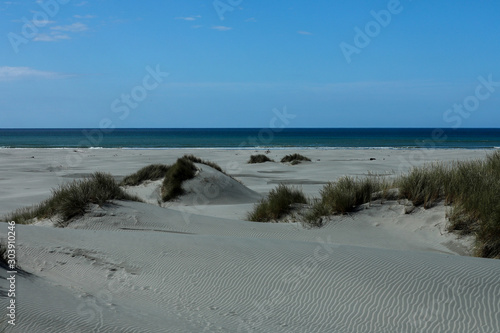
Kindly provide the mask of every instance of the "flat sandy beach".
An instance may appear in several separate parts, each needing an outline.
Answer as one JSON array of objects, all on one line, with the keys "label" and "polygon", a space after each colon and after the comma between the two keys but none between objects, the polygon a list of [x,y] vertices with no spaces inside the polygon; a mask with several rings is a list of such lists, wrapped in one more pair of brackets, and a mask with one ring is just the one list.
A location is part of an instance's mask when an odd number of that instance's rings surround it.
[{"label": "flat sandy beach", "polygon": [[[0,149],[0,217],[19,208],[39,203],[51,195],[51,189],[75,179],[81,179],[97,171],[109,173],[119,180],[147,165],[155,163],[171,164],[185,154],[192,154],[220,165],[235,181],[201,164],[199,176],[185,184],[188,194],[172,202],[158,205],[160,182],[151,182],[125,190],[143,198],[145,202],[114,201],[102,206],[91,206],[83,217],[74,220],[66,228],[55,228],[48,219],[31,225],[16,225],[17,260],[20,268],[26,272],[16,277],[16,327],[0,321],[6,332],[355,332],[500,332],[500,260],[470,257],[472,237],[459,237],[446,231],[446,207],[440,204],[430,209],[417,208],[410,214],[404,214],[404,206],[396,200],[376,201],[351,214],[330,217],[322,228],[309,228],[297,220],[279,223],[261,223],[245,221],[246,215],[260,199],[280,183],[298,186],[309,197],[318,197],[322,186],[344,175],[391,177],[427,162],[484,158],[491,150],[320,150],[272,150],[267,155],[277,161],[287,154],[296,152],[309,157],[312,161],[294,165],[280,163],[246,164],[255,150],[182,149],[160,150],[92,149]],[[8,304],[6,270],[1,268],[0,290],[3,312]],[[5,241],[8,224],[0,224],[0,237]]]}]

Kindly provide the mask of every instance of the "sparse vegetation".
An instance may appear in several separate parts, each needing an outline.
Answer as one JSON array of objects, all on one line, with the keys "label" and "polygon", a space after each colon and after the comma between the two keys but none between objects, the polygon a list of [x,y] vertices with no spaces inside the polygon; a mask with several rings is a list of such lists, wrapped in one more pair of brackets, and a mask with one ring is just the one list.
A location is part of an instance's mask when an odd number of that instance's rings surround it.
[{"label": "sparse vegetation", "polygon": [[490,155],[484,160],[462,161],[448,164],[433,164],[420,168],[413,169],[408,175],[402,176],[396,181],[402,190],[402,195],[413,201],[416,205],[423,204],[425,208],[429,208],[437,201],[444,200],[446,204],[450,204],[454,207],[448,212],[449,224],[448,229],[464,234],[472,234],[476,235],[475,254],[482,257],[500,258],[500,206],[498,200],[500,196],[500,151]]},{"label": "sparse vegetation", "polygon": [[395,181],[391,182],[375,178],[355,179],[351,177],[342,177],[337,182],[326,185],[321,192],[321,198],[316,200],[311,210],[306,216],[307,222],[318,224],[322,216],[347,213],[359,205],[370,201],[373,193],[381,191],[386,194],[390,188],[399,188],[399,196],[409,200],[416,206],[422,206],[427,209],[431,207],[440,201],[452,206],[447,215],[449,222],[448,230],[457,232],[461,234],[474,234],[476,239],[474,252],[479,257],[500,258],[500,205],[498,201],[500,197],[500,152],[496,151],[484,160],[465,161],[449,163],[435,163],[412,169],[409,173],[398,177]]},{"label": "sparse vegetation", "polygon": [[5,217],[6,221],[14,221],[20,224],[25,224],[29,223],[36,218],[40,219],[53,217],[57,215],[65,222],[69,221],[72,218],[84,214],[89,204],[96,204],[101,205],[110,200],[119,200],[142,201],[138,198],[130,195],[122,190],[111,175],[99,172],[96,172],[88,178],[81,180],[76,180],[71,183],[63,185],[58,188],[53,190],[52,197],[35,206],[22,208]]},{"label": "sparse vegetation", "polygon": [[1,241],[0,244],[0,267],[7,268],[8,266],[7,249],[7,248]]},{"label": "sparse vegetation", "polygon": [[312,199],[312,205],[308,211],[303,215],[304,221],[303,219],[303,224],[312,227],[322,227],[324,224],[323,217],[330,215],[330,213],[325,205],[321,204],[321,199]]},{"label": "sparse vegetation", "polygon": [[217,163],[205,160],[204,160],[193,155],[184,155],[182,158],[192,162],[195,163],[204,164],[211,167],[216,170],[222,173],[236,181],[241,183],[241,181],[226,173]]},{"label": "sparse vegetation", "polygon": [[357,206],[371,201],[372,195],[377,192],[386,193],[391,184],[379,178],[367,177],[362,179],[345,176],[335,182],[331,182],[324,186],[320,193],[322,198],[317,200],[313,203],[311,211],[305,216],[307,223],[318,226],[322,216],[337,214],[344,214],[353,211]]},{"label": "sparse vegetation", "polygon": [[448,232],[456,232],[461,235],[469,235],[474,233],[478,231],[479,225],[474,217],[468,214],[461,206],[456,206],[458,207],[453,207],[449,209],[446,215],[449,221],[447,228]]},{"label": "sparse vegetation", "polygon": [[[88,178],[70,183],[53,190],[50,198],[38,204],[28,207],[21,208],[5,216],[3,220],[24,224],[32,223],[35,218],[40,219],[51,218],[57,215],[62,220],[59,225],[65,225],[71,218],[85,214],[89,204],[96,204],[101,205],[110,200],[120,200],[143,201],[139,198],[128,194],[119,186],[111,175],[98,172]],[[194,177],[196,170],[194,163],[202,163],[222,172],[221,168],[215,163],[203,160],[192,155],[185,155],[171,166],[159,164],[149,165],[124,178],[120,185],[136,186],[147,180],[156,180],[164,178],[161,190],[163,200],[168,201],[183,193],[181,183]]]},{"label": "sparse vegetation", "polygon": [[187,180],[194,178],[197,169],[193,162],[191,158],[182,157],[178,159],[176,163],[171,166],[166,174],[161,188],[162,200],[165,202],[173,199],[183,194],[182,183]]},{"label": "sparse vegetation", "polygon": [[438,201],[442,200],[445,195],[445,187],[449,187],[451,178],[451,168],[441,163],[439,164],[434,163],[421,167],[412,169],[408,174],[400,176],[396,181],[396,184],[400,190],[402,196],[412,201],[415,206],[423,205],[426,209],[431,207]]},{"label": "sparse vegetation", "polygon": [[246,163],[251,164],[261,163],[270,162],[275,162],[267,156],[263,154],[260,154],[256,155],[251,155],[249,161]]},{"label": "sparse vegetation", "polygon": [[307,200],[301,190],[281,184],[277,188],[270,191],[267,197],[261,200],[247,216],[248,220],[258,222],[267,222],[277,220],[291,211],[292,209],[291,205],[299,203],[306,204]]},{"label": "sparse vegetation", "polygon": [[287,163],[288,162],[294,165],[298,164],[303,161],[311,161],[310,159],[302,155],[296,153],[294,154],[287,155],[281,159],[282,164],[283,163]]},{"label": "sparse vegetation", "polygon": [[[449,221],[448,230],[464,234],[474,234],[476,241],[474,252],[479,257],[500,258],[500,205],[498,201],[500,197],[500,150],[482,160],[464,161],[448,163],[435,163],[415,168],[391,181],[378,177],[369,176],[364,178],[343,177],[324,186],[320,193],[321,197],[313,201],[310,209],[304,216],[305,222],[312,226],[322,226],[322,216],[347,213],[355,210],[357,206],[369,202],[374,198],[394,198],[399,192],[399,197],[410,200],[415,206],[422,206],[427,209],[441,201],[451,206],[447,214]],[[22,224],[31,223],[36,219],[50,218],[57,216],[62,220],[61,225],[73,218],[84,214],[90,204],[101,205],[110,200],[141,200],[124,192],[111,175],[98,172],[88,178],[63,185],[53,190],[50,198],[36,205],[19,209],[2,219]],[[217,164],[202,160],[192,155],[185,155],[170,166],[158,164],[148,166],[125,178],[121,184],[136,185],[144,181],[164,178],[161,191],[163,201],[172,200],[183,193],[182,183],[194,177],[197,170],[194,163],[206,164],[217,170],[222,171]],[[248,220],[266,222],[280,219],[293,210],[293,204],[307,204],[307,200],[301,190],[281,184],[256,205],[253,211],[248,214]],[[284,156],[281,162],[292,162],[310,159],[298,154]],[[256,159],[268,158],[264,155],[256,155]],[[392,192],[388,189],[398,189]]]},{"label": "sparse vegetation", "polygon": [[[11,256],[11,258],[9,259],[8,246],[9,245],[2,243],[4,242],[0,242],[0,267],[8,271],[10,271],[15,270],[19,275],[26,276],[30,274],[28,273],[21,268],[16,260]],[[6,297],[7,293],[3,294],[3,291],[0,287],[0,297],[2,296]],[[15,262],[14,267],[14,270],[12,266],[11,267],[12,261],[9,265],[9,260],[12,260],[16,261]]]},{"label": "sparse vegetation", "polygon": [[182,158],[190,161],[194,163],[204,164],[209,166],[218,171],[225,174],[225,173],[219,165],[213,162],[201,159],[193,155],[184,155]]},{"label": "sparse vegetation", "polygon": [[133,174],[127,176],[122,180],[121,185],[124,186],[135,186],[139,185],[145,181],[150,180],[158,180],[164,178],[166,174],[170,167],[166,165],[160,164],[153,164],[142,168],[138,171]]}]

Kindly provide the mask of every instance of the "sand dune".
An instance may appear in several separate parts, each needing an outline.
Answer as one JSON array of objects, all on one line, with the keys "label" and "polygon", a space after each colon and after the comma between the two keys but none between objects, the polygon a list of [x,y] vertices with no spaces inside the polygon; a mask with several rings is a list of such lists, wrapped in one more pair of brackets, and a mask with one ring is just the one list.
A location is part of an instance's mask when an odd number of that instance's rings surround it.
[{"label": "sand dune", "polygon": [[[321,185],[313,182],[335,179],[338,175],[360,172],[362,166],[346,167],[356,158],[369,165],[365,158],[374,155],[382,160],[381,152],[309,151],[314,162],[294,167],[273,162],[262,165],[243,165],[245,157],[228,151],[210,153],[219,164],[235,159],[241,161],[241,184],[204,165],[195,179],[186,184],[187,195],[166,207],[160,207],[154,200],[159,183],[152,182],[136,189],[136,193],[149,198],[149,203],[115,201],[101,206],[92,206],[84,216],[73,221],[65,228],[17,225],[19,265],[30,274],[17,276],[18,323],[15,328],[2,324],[8,332],[476,332],[500,332],[500,261],[464,256],[471,241],[445,232],[445,206],[438,206],[428,210],[419,209],[406,215],[398,201],[375,202],[350,215],[332,217],[322,229],[306,229],[299,223],[259,223],[244,221],[244,214],[274,183],[284,179],[306,179],[312,181],[303,188],[312,193]],[[101,152],[92,152],[92,168],[86,159],[77,169],[63,171],[68,174],[93,172],[95,168],[121,176],[134,171],[116,164],[116,171]],[[165,159],[156,152],[118,151],[117,161],[129,161],[137,169],[147,162]],[[205,185],[210,189],[216,187],[221,189],[212,201],[196,203],[193,197]],[[2,177],[9,183],[27,184],[25,175],[2,168]],[[6,150],[19,161],[10,163],[11,167],[25,165],[24,156],[33,152]],[[466,152],[462,155],[448,152],[439,154],[442,159],[484,155],[484,151]],[[15,206],[4,187],[2,195],[2,211]],[[395,166],[390,162],[378,163],[374,170],[389,173]],[[48,171],[31,172],[48,185]],[[0,284],[3,291],[6,287],[6,271],[2,268]],[[174,160],[183,153],[168,151],[168,159]],[[0,233],[5,238],[7,224],[1,224]],[[2,307],[8,299],[1,294]],[[61,151],[52,151],[55,160]],[[21,189],[11,189],[12,193],[22,193]],[[343,165],[340,160],[352,161]]]},{"label": "sand dune", "polygon": [[182,186],[185,193],[173,201],[163,202],[161,198],[161,188],[163,180],[151,181],[147,181],[142,184],[135,186],[126,186],[125,189],[128,193],[138,196],[145,202],[151,204],[155,204],[164,207],[176,207],[185,214],[197,214],[202,213],[210,216],[226,218],[244,219],[247,211],[251,210],[255,202],[259,201],[262,197],[262,195],[250,189],[241,183],[227,175],[218,171],[207,165],[195,163],[198,170],[194,178],[184,182]]},{"label": "sand dune", "polygon": [[246,203],[254,203],[262,197],[259,194],[232,178],[206,165],[197,163],[195,164],[199,171],[193,179],[187,181],[183,184],[183,188],[187,193],[180,198],[181,202],[186,205],[211,205],[215,204],[222,205],[230,205]]},{"label": "sand dune", "polygon": [[[259,200],[262,196],[231,177],[214,169],[208,165],[195,163],[198,170],[194,178],[186,181],[181,185],[185,193],[172,202],[179,204],[188,206],[207,205],[231,205],[249,203],[254,203]],[[153,181],[147,181],[142,184],[135,186],[126,186],[125,189],[128,193],[138,196],[146,202],[165,206],[169,206],[173,203],[163,203],[161,199],[161,188],[163,179]]]}]

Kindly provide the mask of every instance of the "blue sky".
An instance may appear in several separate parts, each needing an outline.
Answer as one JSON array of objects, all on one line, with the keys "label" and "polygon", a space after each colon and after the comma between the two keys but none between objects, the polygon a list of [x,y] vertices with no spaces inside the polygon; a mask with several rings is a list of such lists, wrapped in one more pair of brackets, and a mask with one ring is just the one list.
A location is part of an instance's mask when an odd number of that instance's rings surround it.
[{"label": "blue sky", "polygon": [[295,115],[289,127],[498,127],[500,123],[500,2],[491,0],[400,0],[369,1],[353,0],[273,0],[160,0],[156,1],[94,0],[14,0],[0,2],[0,128],[119,127],[266,127],[274,116],[273,108]]}]

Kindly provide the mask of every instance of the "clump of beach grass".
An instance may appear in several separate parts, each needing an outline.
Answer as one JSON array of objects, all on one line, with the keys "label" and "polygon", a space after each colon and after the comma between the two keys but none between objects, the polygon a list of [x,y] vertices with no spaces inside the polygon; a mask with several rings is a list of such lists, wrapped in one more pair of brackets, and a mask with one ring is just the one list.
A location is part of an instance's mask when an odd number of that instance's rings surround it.
[{"label": "clump of beach grass", "polygon": [[35,219],[51,218],[57,215],[61,218],[63,224],[73,218],[84,214],[90,204],[103,205],[106,201],[115,200],[142,201],[138,197],[127,194],[116,182],[110,174],[96,172],[89,177],[82,180],[76,180],[70,183],[63,185],[52,191],[52,196],[48,199],[39,204],[29,207],[18,209],[4,218],[8,221],[14,221],[20,224],[26,224],[30,223]]},{"label": "clump of beach grass", "polygon": [[151,181],[158,180],[164,178],[168,170],[169,170],[170,166],[161,164],[151,164],[153,165],[146,166],[134,173],[125,177],[122,181],[120,185],[125,186],[135,186],[139,185],[145,181],[149,180]]},{"label": "clump of beach grass", "polygon": [[[9,259],[8,245],[3,242],[0,241],[0,267],[8,271],[12,271],[15,270],[18,275],[24,276],[28,276],[31,274],[24,270],[19,266],[18,261],[14,259],[12,255],[11,254]],[[0,289],[0,294],[1,296],[2,292]],[[13,259],[14,263],[12,261]],[[3,332],[5,331],[0,331]]]},{"label": "clump of beach grass", "polygon": [[0,242],[0,267],[7,268],[9,267],[7,253],[7,246]]},{"label": "clump of beach grass", "polygon": [[290,154],[285,156],[281,159],[281,163],[290,163],[293,165],[295,165],[300,163],[303,161],[311,161],[309,158],[304,156],[300,154],[294,153],[295,154]]},{"label": "clump of beach grass", "polygon": [[185,155],[181,158],[184,159],[185,159],[194,163],[204,164],[209,166],[218,171],[225,174],[225,173],[222,169],[217,163],[210,161],[204,160],[193,155]]},{"label": "clump of beach grass", "polygon": [[247,219],[250,221],[259,222],[266,222],[279,220],[282,217],[292,211],[292,204],[307,204],[307,199],[301,190],[296,188],[287,186],[281,183],[278,187],[270,191],[268,195],[257,204],[255,205],[254,210],[248,213]]},{"label": "clump of beach grass", "polygon": [[251,155],[249,161],[246,163],[251,164],[253,164],[269,162],[275,162],[267,156],[263,154],[260,154],[256,155]]},{"label": "clump of beach grass", "polygon": [[400,194],[405,198],[412,201],[415,206],[423,205],[424,208],[430,208],[437,202],[443,199],[445,196],[446,189],[451,189],[451,170],[449,166],[442,163],[433,163],[422,167],[414,168],[407,174],[401,176],[395,181],[400,190]]},{"label": "clump of beach grass", "polygon": [[315,201],[310,212],[305,217],[307,222],[317,226],[322,216],[338,214],[344,214],[353,211],[359,205],[370,202],[373,194],[377,192],[386,192],[390,185],[390,183],[375,177],[357,178],[346,176],[339,178],[336,182],[331,182],[324,186],[320,192],[321,198]]},{"label": "clump of beach grass", "polygon": [[210,161],[204,160],[193,155],[184,155],[182,158],[192,162],[195,163],[204,164],[220,172],[236,181],[241,183],[241,181],[235,178],[224,171],[217,163]]},{"label": "clump of beach grass", "polygon": [[170,167],[165,176],[161,189],[162,199],[164,202],[169,201],[185,193],[182,187],[182,183],[187,180],[194,178],[196,173],[197,169],[192,160],[193,159],[185,157],[180,158]]},{"label": "clump of beach grass", "polygon": [[479,230],[479,225],[476,218],[468,213],[461,205],[456,207],[452,207],[447,211],[446,216],[448,218],[449,222],[446,229],[450,232],[456,232],[461,236],[473,234]]}]

